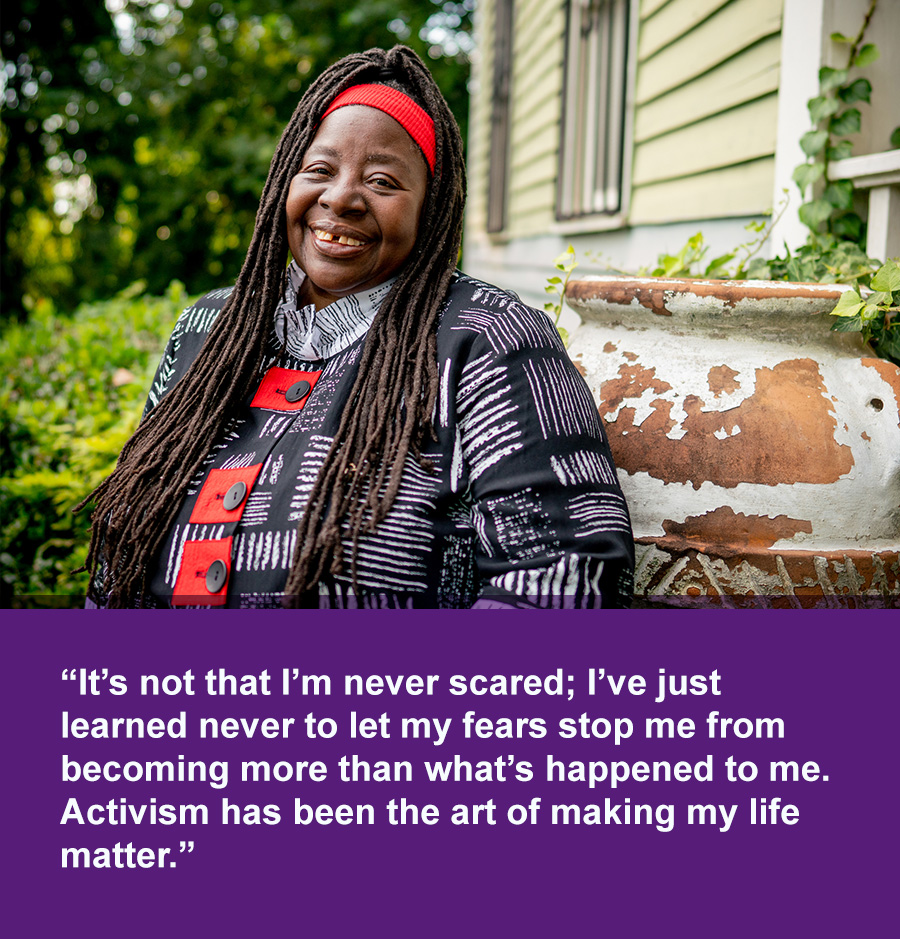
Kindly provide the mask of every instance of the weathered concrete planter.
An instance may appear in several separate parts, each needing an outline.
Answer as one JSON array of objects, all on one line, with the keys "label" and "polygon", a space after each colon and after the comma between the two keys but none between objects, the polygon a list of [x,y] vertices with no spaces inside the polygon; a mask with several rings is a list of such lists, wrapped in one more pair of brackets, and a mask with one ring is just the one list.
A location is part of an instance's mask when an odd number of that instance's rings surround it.
[{"label": "weathered concrete planter", "polygon": [[833,334],[827,314],[844,288],[826,285],[601,277],[569,282],[566,299],[584,320],[570,343],[570,354],[585,376],[604,419],[632,515],[638,547],[637,597],[718,598],[736,605],[753,596],[781,605],[831,605],[856,596],[874,601],[900,597],[900,368],[873,356],[857,334]]}]

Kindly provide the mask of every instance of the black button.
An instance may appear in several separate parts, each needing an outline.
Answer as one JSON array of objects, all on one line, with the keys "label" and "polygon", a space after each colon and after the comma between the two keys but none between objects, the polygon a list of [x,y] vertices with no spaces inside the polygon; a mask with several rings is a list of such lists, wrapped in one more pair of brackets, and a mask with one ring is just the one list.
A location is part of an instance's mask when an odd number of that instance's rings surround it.
[{"label": "black button", "polygon": [[285,393],[285,400],[289,403],[295,403],[305,397],[311,391],[311,384],[305,380],[300,380],[290,386]]},{"label": "black button", "polygon": [[208,569],[206,575],[206,588],[211,593],[215,593],[219,592],[226,582],[228,570],[224,562],[220,560],[215,560]]},{"label": "black button", "polygon": [[223,501],[223,508],[227,511],[232,511],[241,505],[247,494],[247,485],[242,481],[238,481],[229,488],[225,494]]}]

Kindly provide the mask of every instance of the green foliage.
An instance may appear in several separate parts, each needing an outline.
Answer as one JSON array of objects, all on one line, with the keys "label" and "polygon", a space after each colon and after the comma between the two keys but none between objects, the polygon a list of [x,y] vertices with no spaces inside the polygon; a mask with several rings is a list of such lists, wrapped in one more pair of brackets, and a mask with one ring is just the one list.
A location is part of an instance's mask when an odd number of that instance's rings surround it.
[{"label": "green foliage", "polygon": [[868,284],[870,276],[878,267],[879,262],[868,257],[863,249],[854,242],[843,240],[830,236],[822,236],[814,241],[810,240],[794,252],[786,248],[783,255],[770,259],[756,259],[748,270],[747,276],[761,279],[826,283]]},{"label": "green foliage", "polygon": [[776,217],[770,221],[754,221],[744,227],[753,236],[731,251],[707,261],[709,247],[705,242],[702,232],[698,232],[689,238],[683,247],[675,254],[660,253],[655,267],[641,268],[637,273],[642,276],[656,276],[677,278],[736,279],[758,276],[750,271],[759,264],[755,257],[769,235],[772,226],[781,216],[786,206],[785,201]]},{"label": "green foliage", "polygon": [[863,44],[863,38],[878,0],[872,0],[858,36],[853,39],[837,32],[831,35],[832,42],[848,46],[846,69],[824,67],[819,70],[819,94],[807,102],[813,128],[801,136],[800,145],[808,160],[794,169],[793,178],[804,200],[799,210],[799,218],[809,229],[813,238],[823,235],[858,241],[861,237],[864,223],[853,210],[854,187],[849,180],[828,181],[830,163],[851,156],[852,144],[848,138],[860,131],[862,116],[860,110],[851,105],[870,102],[872,87],[867,78],[851,77],[851,70],[864,68],[879,58],[879,50],[871,43]]},{"label": "green foliage", "polygon": [[578,266],[575,254],[574,248],[570,245],[565,252],[559,255],[554,261],[554,268],[564,276],[555,275],[548,278],[545,287],[545,292],[555,298],[545,303],[544,308],[551,316],[563,342],[567,347],[569,339],[568,332],[565,328],[558,326],[564,303],[566,288],[572,273]]},{"label": "green foliage", "polygon": [[900,263],[896,260],[889,260],[875,272],[870,281],[871,291],[861,291],[853,289],[844,292],[831,314],[838,318],[832,327],[834,331],[861,332],[865,340],[869,342],[878,355],[900,365],[900,321],[897,316],[900,311]]},{"label": "green foliage", "polygon": [[[672,254],[661,253],[658,257],[656,267],[649,271],[650,276],[665,277],[669,278],[691,276],[690,271],[697,269],[708,250],[708,246],[704,245],[703,233],[699,232],[687,240],[678,253]],[[705,269],[700,276],[707,276]]]},{"label": "green foliage", "polygon": [[110,301],[82,305],[72,316],[59,316],[48,301],[38,305],[27,324],[10,324],[3,331],[0,365],[4,378],[0,401],[0,590],[4,607],[17,595],[85,595],[86,574],[72,574],[84,561],[88,540],[88,511],[74,517],[72,510],[113,468],[120,449],[136,427],[152,376],[177,314],[188,303],[182,284],[173,281],[164,297],[143,296],[143,283],[136,283]]},{"label": "green foliage", "polygon": [[707,278],[719,278],[727,275],[726,265],[737,256],[732,252],[709,261],[704,266],[703,262],[709,250],[709,246],[704,243],[703,233],[699,232],[689,238],[679,252],[673,255],[662,253],[658,256],[656,266],[650,270],[642,269],[639,273],[646,275],[673,278],[697,276]]},{"label": "green foliage", "polygon": [[277,140],[308,84],[327,66],[347,53],[404,41],[427,60],[464,131],[468,110],[468,43],[475,0],[117,0],[116,29],[103,0],[60,0],[49,7],[38,0],[4,0],[0,60],[8,79],[0,140],[4,162],[0,202],[3,315],[23,319],[39,297],[50,297],[61,310],[82,301],[108,297],[136,279],[146,280],[149,293],[161,293],[173,277],[197,292],[234,281],[251,238],[258,201]]}]

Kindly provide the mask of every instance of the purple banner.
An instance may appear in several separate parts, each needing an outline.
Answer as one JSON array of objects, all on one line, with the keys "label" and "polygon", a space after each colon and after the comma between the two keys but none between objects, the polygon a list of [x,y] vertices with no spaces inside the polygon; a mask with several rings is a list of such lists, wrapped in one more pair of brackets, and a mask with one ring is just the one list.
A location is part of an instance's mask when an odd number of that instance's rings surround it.
[{"label": "purple banner", "polygon": [[6,613],[5,673],[7,872],[14,936],[483,936],[882,936],[896,929],[896,669],[898,646],[895,615],[880,611],[384,612],[34,612]]}]

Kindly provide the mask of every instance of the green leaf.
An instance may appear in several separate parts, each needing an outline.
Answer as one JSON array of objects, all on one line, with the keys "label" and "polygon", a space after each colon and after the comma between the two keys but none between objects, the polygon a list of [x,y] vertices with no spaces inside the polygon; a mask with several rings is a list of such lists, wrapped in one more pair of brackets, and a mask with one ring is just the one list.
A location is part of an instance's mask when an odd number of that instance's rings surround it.
[{"label": "green leaf", "polygon": [[805,193],[808,187],[814,183],[824,175],[824,164],[819,162],[814,163],[807,163],[797,166],[792,175],[792,179],[799,187],[801,194]]},{"label": "green leaf", "polygon": [[848,76],[847,70],[839,69],[835,69],[828,67],[824,67],[819,70],[819,81],[820,89],[823,93],[834,89],[844,84]]},{"label": "green leaf", "polygon": [[854,188],[853,183],[849,180],[836,180],[829,184],[826,188],[823,194],[823,198],[832,205],[839,209],[846,210],[852,208]]},{"label": "green leaf", "polygon": [[819,225],[830,217],[833,211],[833,207],[829,202],[819,199],[802,205],[799,210],[799,217],[802,223],[808,227],[814,232],[818,230]]},{"label": "green leaf", "polygon": [[833,234],[841,238],[857,241],[860,237],[862,229],[862,221],[859,216],[855,213],[850,212],[842,215],[831,223],[831,229]]},{"label": "green leaf", "polygon": [[828,139],[828,131],[823,131],[811,130],[804,134],[800,139],[800,145],[804,153],[809,157],[813,157],[823,149]]},{"label": "green leaf", "polygon": [[807,105],[813,125],[817,125],[821,121],[834,115],[840,107],[840,102],[835,98],[818,96],[809,100]]},{"label": "green leaf", "polygon": [[870,321],[876,319],[881,312],[879,308],[876,304],[866,302],[862,308],[860,315],[863,321]]},{"label": "green leaf", "polygon": [[729,252],[710,261],[704,271],[704,276],[710,278],[726,278],[731,275],[727,267],[735,257],[735,252]]},{"label": "green leaf", "polygon": [[896,127],[890,135],[890,142],[891,148],[900,149],[900,126]]},{"label": "green leaf", "polygon": [[549,284],[558,284],[562,283],[562,279],[558,276],[548,277],[547,282]]},{"label": "green leaf", "polygon": [[570,245],[567,250],[558,256],[554,261],[554,266],[558,269],[566,271],[571,269],[568,265],[575,266],[575,253],[574,248]]},{"label": "green leaf", "polygon": [[860,296],[856,291],[851,289],[843,292],[833,310],[831,311],[832,315],[840,317],[851,317],[857,315],[862,308],[864,304]]},{"label": "green leaf", "polygon": [[852,155],[852,143],[847,140],[840,140],[835,143],[835,145],[827,148],[826,153],[827,160],[830,162],[848,158]]},{"label": "green leaf", "polygon": [[869,43],[862,46],[856,55],[855,59],[851,64],[856,67],[860,68],[868,66],[880,58],[880,52],[874,44]]},{"label": "green leaf", "polygon": [[831,41],[841,43],[848,43],[852,44],[853,39],[846,36],[839,32],[832,32],[830,36]]},{"label": "green leaf", "polygon": [[[872,88],[871,84],[866,78],[860,78],[850,84],[839,90],[838,94],[841,100],[847,103],[852,103],[858,101],[870,102]],[[835,101],[836,109],[837,107],[837,102]]]},{"label": "green leaf", "polygon": [[829,128],[831,133],[841,136],[847,136],[856,133],[860,130],[861,122],[861,116],[859,110],[854,107],[843,112],[829,121]]},{"label": "green leaf", "polygon": [[701,248],[703,244],[703,236],[702,232],[697,232],[687,240],[687,247],[693,251],[695,251]]},{"label": "green leaf", "polygon": [[884,331],[880,337],[873,343],[876,353],[881,357],[889,359],[900,366],[900,325]]},{"label": "green leaf", "polygon": [[892,292],[896,290],[900,290],[900,263],[894,260],[888,260],[875,274],[872,279],[871,284],[874,289],[879,291]]},{"label": "green leaf", "polygon": [[863,324],[861,319],[858,315],[851,317],[838,319],[833,322],[831,327],[832,331],[847,332],[861,332],[863,328]]},{"label": "green leaf", "polygon": [[751,260],[746,270],[746,275],[747,279],[772,279],[772,273],[771,267],[766,259],[756,257]]}]

